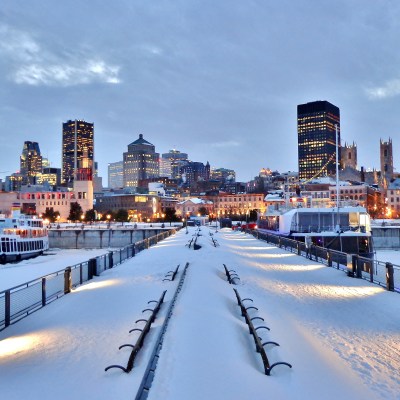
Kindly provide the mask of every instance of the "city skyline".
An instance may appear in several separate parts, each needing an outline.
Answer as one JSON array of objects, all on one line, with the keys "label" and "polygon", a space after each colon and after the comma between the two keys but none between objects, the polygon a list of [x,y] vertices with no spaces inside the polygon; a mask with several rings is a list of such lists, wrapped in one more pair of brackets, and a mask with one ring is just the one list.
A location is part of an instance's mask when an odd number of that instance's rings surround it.
[{"label": "city skyline", "polygon": [[[61,123],[70,119],[94,121],[96,129],[95,160],[99,162],[99,175],[106,179],[108,163],[119,161],[126,145],[142,134],[156,145],[158,152],[163,153],[173,148],[189,153],[191,161],[210,162],[211,166],[235,169],[238,181],[249,181],[263,168],[282,171],[297,171],[297,144],[296,105],[319,100],[327,100],[341,109],[341,142],[357,143],[359,167],[380,169],[379,143],[393,137],[394,166],[397,166],[400,144],[396,139],[400,98],[399,55],[394,51],[400,32],[397,20],[400,15],[400,5],[389,1],[390,7],[382,7],[374,1],[338,1],[334,9],[326,2],[249,2],[245,4],[180,2],[162,1],[157,4],[117,1],[110,7],[96,0],[85,5],[71,0],[53,7],[48,0],[38,0],[35,7],[27,10],[22,1],[5,0],[0,13],[0,67],[2,83],[0,93],[0,118],[2,125],[0,138],[0,179],[18,170],[20,153],[25,140],[39,142],[43,157],[50,158],[53,166],[61,167]],[[72,9],[80,10],[72,20],[65,17]]]}]

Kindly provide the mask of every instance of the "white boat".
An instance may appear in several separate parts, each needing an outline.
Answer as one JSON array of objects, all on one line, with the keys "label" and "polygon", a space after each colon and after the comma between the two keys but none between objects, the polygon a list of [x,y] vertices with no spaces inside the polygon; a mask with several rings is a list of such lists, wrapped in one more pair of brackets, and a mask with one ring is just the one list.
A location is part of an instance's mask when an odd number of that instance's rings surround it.
[{"label": "white boat", "polygon": [[326,207],[303,207],[304,204],[298,203],[294,201],[291,206],[284,204],[277,204],[269,207],[265,213],[259,216],[257,223],[258,229],[262,232],[267,232],[309,243],[311,238],[311,243],[326,248],[344,252],[350,254],[357,254],[368,257],[373,257],[373,249],[370,218],[365,208],[360,206]]},{"label": "white boat", "polygon": [[48,250],[49,246],[48,229],[44,226],[42,218],[32,215],[24,215],[14,211],[12,218],[6,218],[0,215],[0,264],[4,264],[11,261],[17,261],[37,256]]}]

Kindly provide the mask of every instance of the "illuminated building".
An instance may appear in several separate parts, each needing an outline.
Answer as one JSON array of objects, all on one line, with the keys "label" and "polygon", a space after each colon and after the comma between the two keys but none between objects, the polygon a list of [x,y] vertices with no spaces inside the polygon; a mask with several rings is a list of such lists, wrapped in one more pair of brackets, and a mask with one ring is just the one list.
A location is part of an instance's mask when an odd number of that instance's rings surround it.
[{"label": "illuminated building", "polygon": [[108,188],[113,189],[122,188],[123,186],[123,161],[118,161],[120,162],[109,163],[108,166]]},{"label": "illuminated building", "polygon": [[144,139],[142,133],[137,140],[128,145],[128,151],[123,154],[123,183],[124,187],[139,187],[139,182],[150,178],[159,177],[159,153],[155,153],[155,146]]},{"label": "illuminated building", "polygon": [[199,181],[208,181],[210,178],[210,165],[208,161],[205,165],[201,162],[197,162],[187,161],[184,165],[180,167],[180,173],[184,184],[189,187]]},{"label": "illuminated building", "polygon": [[38,175],[42,173],[42,158],[39,146],[37,142],[25,141],[20,159],[20,173],[23,177],[23,184],[36,184],[36,180]]},{"label": "illuminated building", "polygon": [[235,179],[236,175],[234,170],[223,168],[212,168],[210,174],[210,179],[215,180],[216,180],[222,183],[231,182],[235,182]]},{"label": "illuminated building", "polygon": [[163,153],[160,162],[160,176],[169,178],[174,179],[179,179],[181,176],[179,170],[183,163],[188,160],[188,153],[182,153],[178,150],[173,149],[167,153]]},{"label": "illuminated building", "polygon": [[65,184],[71,183],[75,180],[93,180],[94,154],[94,124],[86,122],[82,120],[70,120],[63,124],[62,141],[62,182]]},{"label": "illuminated building", "polygon": [[51,186],[55,187],[60,186],[61,182],[61,168],[45,167],[47,168],[43,168],[43,172],[37,176],[37,180],[36,183],[38,184],[42,184],[46,182]]},{"label": "illuminated building", "polygon": [[298,155],[299,179],[307,179],[336,174],[336,136],[335,125],[337,125],[338,131],[339,155],[340,160],[340,109],[327,101],[316,101],[297,106],[298,147]]}]

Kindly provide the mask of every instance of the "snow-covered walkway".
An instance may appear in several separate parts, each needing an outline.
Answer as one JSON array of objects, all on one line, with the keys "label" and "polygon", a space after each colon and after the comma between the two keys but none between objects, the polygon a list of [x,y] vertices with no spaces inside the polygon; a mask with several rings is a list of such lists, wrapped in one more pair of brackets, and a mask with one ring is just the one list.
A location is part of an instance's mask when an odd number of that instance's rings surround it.
[{"label": "snow-covered walkway", "polygon": [[[191,227],[187,236],[183,230],[79,288],[0,333],[0,394],[8,399],[132,399],[136,394],[156,338],[185,263],[189,262],[186,279],[179,295],[166,333],[149,399],[176,400],[273,398],[282,399],[400,399],[400,324],[398,318],[400,310],[400,296],[364,281],[348,277],[343,273],[269,245],[243,233],[223,230],[213,234],[221,246],[213,247],[208,228],[203,228],[197,242],[202,246],[197,252],[185,246],[196,229]],[[288,361],[294,367],[277,366],[269,377],[264,374],[260,356],[255,351],[254,343],[237,305],[233,287],[244,297],[251,297],[258,310],[250,311],[263,319],[271,331],[259,330],[264,341],[273,340],[280,343],[280,347],[266,347],[271,362]],[[131,349],[117,349],[123,343],[135,343],[138,332],[128,333],[143,314],[149,300],[158,299],[167,288],[165,301],[130,374],[115,369],[105,372],[104,368],[112,364],[126,364]],[[235,269],[241,278],[238,285],[228,285],[222,264]],[[163,281],[165,274],[180,263],[181,269],[175,282]]]}]

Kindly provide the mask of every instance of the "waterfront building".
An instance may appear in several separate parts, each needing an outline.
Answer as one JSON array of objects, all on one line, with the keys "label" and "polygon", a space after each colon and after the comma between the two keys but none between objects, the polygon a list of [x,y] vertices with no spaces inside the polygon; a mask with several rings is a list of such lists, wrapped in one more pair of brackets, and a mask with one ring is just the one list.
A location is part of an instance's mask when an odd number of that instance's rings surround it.
[{"label": "waterfront building", "polygon": [[262,213],[266,210],[264,199],[265,195],[262,193],[239,193],[237,194],[221,194],[214,196],[207,196],[208,199],[213,202],[214,206],[214,216],[232,216],[237,215],[238,217],[248,215],[250,211],[255,210]]},{"label": "waterfront building", "polygon": [[387,204],[386,217],[389,218],[400,218],[400,178],[397,178],[390,183],[386,191]]},{"label": "waterfront building", "polygon": [[93,181],[73,181],[73,190],[57,191],[38,191],[33,188],[30,190],[26,187],[26,191],[18,193],[18,200],[21,204],[21,210],[25,213],[34,213],[38,215],[43,214],[52,209],[60,214],[60,219],[64,221],[68,219],[71,207],[71,203],[77,202],[81,207],[83,213],[93,208]]},{"label": "waterfront building", "polygon": [[316,101],[297,106],[298,153],[299,179],[310,179],[328,175],[334,175],[336,172],[336,137],[335,126],[338,130],[339,158],[340,161],[340,111],[338,107],[326,101]]},{"label": "waterfront building", "polygon": [[162,213],[161,208],[160,199],[158,195],[136,194],[114,194],[110,195],[105,195],[96,199],[95,210],[103,215],[108,212],[116,213],[120,210],[124,210],[128,212],[130,220],[135,221],[142,221],[153,220],[161,218]]},{"label": "waterfront building", "polygon": [[63,124],[62,135],[62,184],[68,184],[77,179],[82,180],[93,180],[94,156],[94,124],[81,120],[69,120]]},{"label": "waterfront building", "polygon": [[144,139],[142,134],[140,134],[138,139],[128,145],[128,151],[123,153],[123,183],[124,187],[139,187],[140,180],[141,181],[159,176],[159,153],[155,153],[155,146]]},{"label": "waterfront building", "polygon": [[188,218],[191,216],[197,216],[201,214],[199,213],[205,209],[207,211],[207,215],[211,215],[213,212],[213,202],[205,199],[195,198],[189,198],[177,203],[176,206],[176,215],[181,218]]}]

